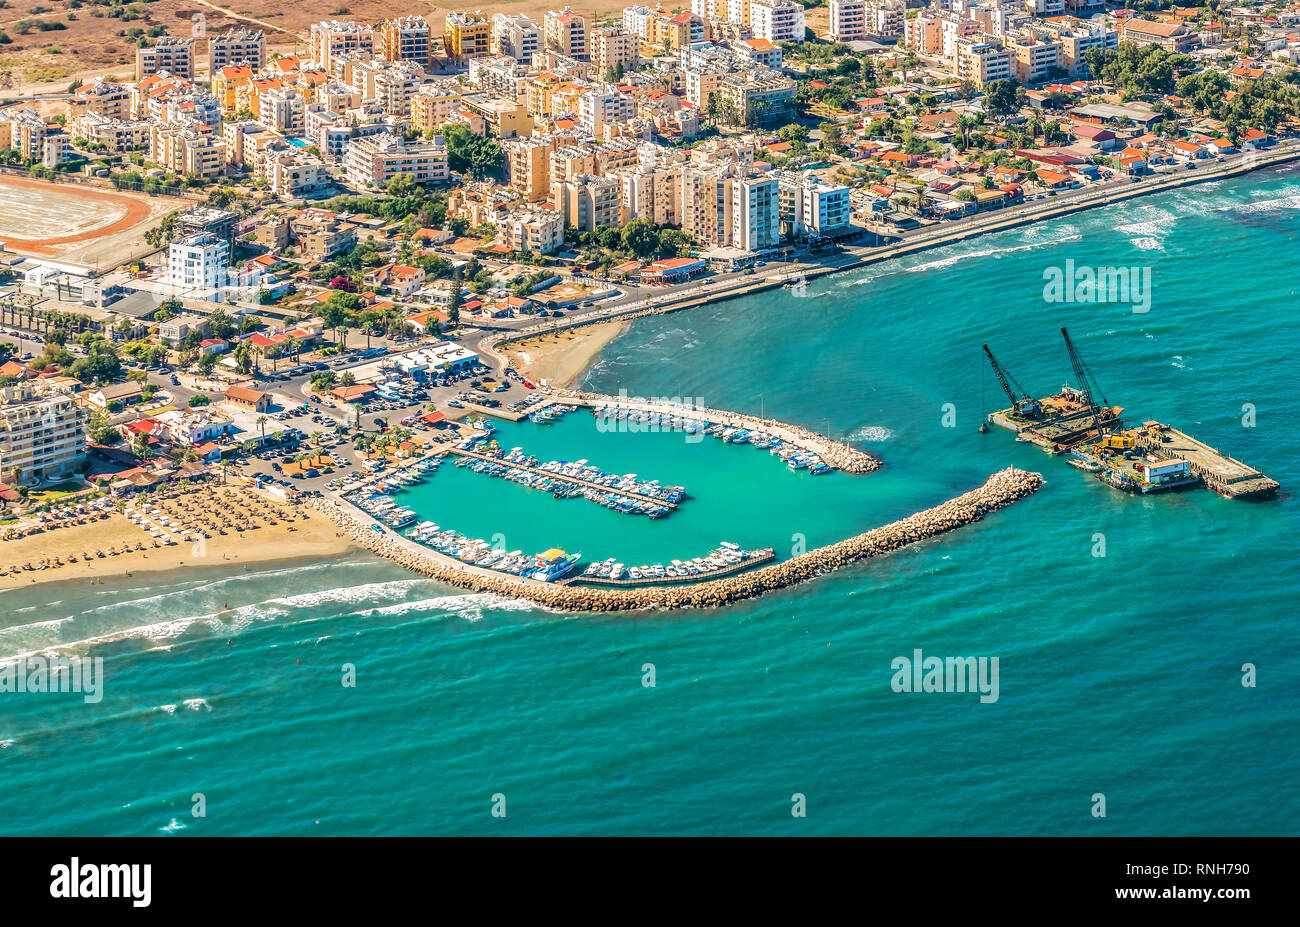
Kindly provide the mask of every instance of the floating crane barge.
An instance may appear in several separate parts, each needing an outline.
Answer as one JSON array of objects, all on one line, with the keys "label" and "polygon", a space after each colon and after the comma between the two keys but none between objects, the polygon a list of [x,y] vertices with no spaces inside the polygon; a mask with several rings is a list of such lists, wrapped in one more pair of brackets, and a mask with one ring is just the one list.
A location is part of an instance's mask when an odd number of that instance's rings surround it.
[{"label": "floating crane barge", "polygon": [[1071,464],[1111,486],[1124,491],[1145,494],[1201,484],[1227,498],[1256,499],[1274,496],[1280,484],[1232,457],[1168,425],[1154,421],[1143,422],[1139,427],[1124,429],[1121,407],[1109,404],[1063,326],[1061,330],[1078,386],[1065,385],[1059,394],[1038,399],[1030,397],[984,345],[984,351],[1001,386],[1012,406],[989,414],[987,422],[1017,433],[1017,440],[1035,444],[1051,455],[1069,454]]}]

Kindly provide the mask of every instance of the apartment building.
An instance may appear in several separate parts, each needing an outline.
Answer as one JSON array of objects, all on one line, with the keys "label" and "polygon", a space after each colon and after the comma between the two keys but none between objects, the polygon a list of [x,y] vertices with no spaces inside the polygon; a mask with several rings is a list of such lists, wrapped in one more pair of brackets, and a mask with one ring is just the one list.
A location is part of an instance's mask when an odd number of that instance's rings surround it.
[{"label": "apartment building", "polygon": [[194,39],[163,35],[158,37],[154,45],[138,48],[136,52],[136,63],[135,76],[137,81],[162,71],[187,80],[193,80],[195,76],[194,63]]},{"label": "apartment building", "polygon": [[611,71],[621,72],[634,70],[639,62],[639,38],[619,27],[609,27],[595,30],[591,35],[589,43],[590,57],[596,76],[605,76]]},{"label": "apartment building", "polygon": [[555,191],[556,206],[566,228],[576,228],[580,231],[590,232],[603,227],[617,227],[620,223],[620,184],[615,178],[581,175],[558,185]]},{"label": "apartment building", "polygon": [[73,471],[84,459],[86,438],[85,429],[86,415],[68,395],[38,395],[30,385],[0,386],[0,472],[6,482],[32,483]]},{"label": "apartment building", "polygon": [[842,42],[861,40],[866,39],[866,16],[867,0],[830,0],[828,34],[833,41]]},{"label": "apartment building", "polygon": [[149,158],[164,169],[181,175],[192,174],[206,179],[223,175],[226,167],[226,147],[215,133],[192,124],[152,124],[150,137]]},{"label": "apartment building", "polygon": [[725,246],[730,244],[732,231],[731,214],[730,177],[720,170],[687,166],[681,172],[680,218],[681,230],[703,245],[716,245]]},{"label": "apartment building", "polygon": [[681,190],[681,168],[678,164],[624,169],[616,174],[621,185],[620,206],[620,223],[625,224],[633,219],[647,219],[659,225],[676,226],[679,221]]},{"label": "apartment building", "polygon": [[1062,58],[1062,43],[1044,35],[1030,34],[1007,39],[1007,48],[1013,57],[1013,76],[1017,81],[1027,84],[1039,83],[1048,80],[1056,70],[1064,70]]},{"label": "apartment building", "polygon": [[408,113],[411,128],[421,133],[438,130],[444,126],[452,115],[460,110],[462,96],[458,85],[438,82],[421,85],[410,99]]},{"label": "apartment building", "polygon": [[502,142],[506,156],[507,181],[510,186],[521,193],[530,202],[542,201],[549,195],[551,187],[551,157],[557,146],[552,136],[533,136]]},{"label": "apartment building", "polygon": [[922,9],[914,18],[906,20],[904,25],[903,42],[906,47],[922,55],[937,55],[943,50],[943,21],[937,13]]},{"label": "apartment building", "polygon": [[1085,58],[1087,51],[1096,48],[1104,50],[1117,50],[1119,38],[1118,32],[1101,22],[1089,23],[1076,21],[1071,23],[1060,25],[1052,23],[1046,24],[1045,32],[1061,44],[1061,65],[1071,77],[1089,77],[1089,71]]},{"label": "apartment building", "polygon": [[564,220],[555,210],[534,207],[513,211],[497,221],[498,242],[511,250],[532,252],[536,254],[550,253],[559,249],[564,243]]},{"label": "apartment building", "polygon": [[435,136],[432,140],[407,142],[402,136],[386,132],[382,132],[369,136],[352,140],[348,145],[344,159],[349,184],[373,190],[381,190],[398,173],[409,174],[416,184],[440,183],[450,179],[446,146],[441,136]]},{"label": "apartment building", "polygon": [[370,57],[374,51],[374,31],[372,26],[348,21],[331,20],[313,24],[310,31],[311,58],[313,62],[327,71],[332,70],[336,56],[346,52],[354,53],[361,57]]},{"label": "apartment building", "polygon": [[375,39],[375,53],[388,61],[412,61],[424,68],[429,68],[432,46],[431,26],[423,16],[409,15],[385,20],[379,27]]},{"label": "apartment building", "polygon": [[584,129],[599,140],[604,137],[606,125],[622,123],[633,116],[635,107],[630,98],[609,84],[602,84],[581,96],[579,104],[579,118]]},{"label": "apartment building", "polygon": [[323,161],[295,150],[274,153],[265,163],[264,172],[272,193],[286,199],[296,199],[317,193],[331,186],[333,182]]},{"label": "apartment building", "polygon": [[780,238],[779,194],[777,180],[769,177],[735,177],[730,183],[732,230],[729,246],[747,251],[758,251],[778,245]]},{"label": "apartment building", "polygon": [[274,131],[284,134],[299,135],[305,130],[304,116],[308,101],[297,89],[286,87],[280,87],[268,91],[260,96],[257,121]]},{"label": "apartment building", "polygon": [[801,210],[803,227],[806,233],[812,236],[829,236],[849,228],[851,216],[850,188],[844,185],[827,183],[809,174],[801,184],[802,199]]},{"label": "apartment building", "polygon": [[528,66],[542,47],[542,31],[539,23],[526,16],[495,13],[492,22],[492,48],[498,54],[510,57]]},{"label": "apartment building", "polygon": [[562,55],[579,60],[587,60],[589,55],[587,19],[567,6],[560,11],[548,10],[544,17],[543,43],[546,48],[556,51]]},{"label": "apartment building", "polygon": [[335,254],[351,250],[356,244],[356,225],[342,220],[333,212],[316,208],[309,208],[303,210],[289,222],[292,234],[303,254],[314,260],[325,260]]},{"label": "apartment building", "polygon": [[146,147],[149,143],[151,128],[150,122],[109,118],[92,113],[75,117],[70,120],[70,130],[78,137],[85,138],[90,145],[102,145],[108,152],[119,153]]},{"label": "apartment building", "polygon": [[130,114],[130,89],[119,83],[101,78],[97,78],[75,90],[68,102],[68,116],[73,119],[83,115],[93,114],[110,119],[127,119]]},{"label": "apartment building", "polygon": [[266,52],[265,37],[262,30],[237,29],[210,36],[208,44],[209,54],[208,74],[215,75],[224,67],[239,65],[247,66],[254,71],[259,71],[266,65]]},{"label": "apartment building", "polygon": [[754,37],[765,39],[773,43],[790,42],[802,42],[805,38],[805,22],[804,7],[793,0],[749,0],[749,25]]},{"label": "apartment building", "polygon": [[447,56],[458,65],[463,65],[470,58],[488,56],[491,52],[491,23],[480,11],[472,12],[450,12],[446,14],[444,33],[444,46]]},{"label": "apartment building", "polygon": [[230,242],[223,237],[209,233],[199,233],[172,242],[168,249],[168,265],[166,283],[177,290],[191,292],[207,293],[227,285],[229,277],[227,269],[230,257]]},{"label": "apartment building", "polygon": [[972,81],[978,88],[983,89],[990,81],[1013,78],[1011,51],[1004,48],[995,40],[989,41],[962,39],[957,46],[956,70],[960,79]]}]

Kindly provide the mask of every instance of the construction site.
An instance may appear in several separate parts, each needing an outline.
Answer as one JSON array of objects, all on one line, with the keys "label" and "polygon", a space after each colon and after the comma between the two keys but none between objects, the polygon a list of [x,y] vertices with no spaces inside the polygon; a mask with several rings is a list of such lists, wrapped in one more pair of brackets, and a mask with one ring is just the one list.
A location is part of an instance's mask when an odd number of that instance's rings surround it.
[{"label": "construction site", "polygon": [[1122,417],[1124,408],[1110,404],[1081,357],[1066,328],[1061,330],[1076,385],[1064,385],[1058,394],[1036,398],[1023,389],[1007,369],[1000,364],[987,344],[982,347],[999,385],[1011,403],[1009,407],[990,413],[979,430],[987,433],[989,423],[1014,432],[1018,441],[1033,443],[1051,455],[1067,455],[1067,462],[1110,486],[1125,492],[1143,494],[1200,486],[1232,499],[1262,499],[1275,495],[1279,483],[1242,462],[1169,425],[1152,420],[1126,428]]}]

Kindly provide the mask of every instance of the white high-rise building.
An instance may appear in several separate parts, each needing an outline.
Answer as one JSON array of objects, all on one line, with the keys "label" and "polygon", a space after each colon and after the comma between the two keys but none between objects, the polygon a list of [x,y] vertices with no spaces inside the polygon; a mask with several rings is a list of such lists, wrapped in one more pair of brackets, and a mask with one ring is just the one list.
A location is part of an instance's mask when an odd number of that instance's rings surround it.
[{"label": "white high-rise building", "polygon": [[511,57],[524,64],[531,64],[533,57],[540,50],[542,42],[542,31],[538,23],[527,16],[497,13],[493,16],[492,27],[492,40],[497,54]]},{"label": "white high-rise building", "polygon": [[173,242],[169,245],[167,283],[178,290],[208,292],[226,285],[231,244],[224,238],[202,232]]},{"label": "white high-rise building", "polygon": [[749,0],[749,24],[754,37],[765,39],[775,44],[783,42],[801,42],[805,40],[805,22],[804,7],[793,0]]},{"label": "white high-rise building", "polygon": [[779,192],[777,179],[763,177],[734,178],[731,183],[732,247],[748,251],[758,251],[778,245],[780,237]]}]

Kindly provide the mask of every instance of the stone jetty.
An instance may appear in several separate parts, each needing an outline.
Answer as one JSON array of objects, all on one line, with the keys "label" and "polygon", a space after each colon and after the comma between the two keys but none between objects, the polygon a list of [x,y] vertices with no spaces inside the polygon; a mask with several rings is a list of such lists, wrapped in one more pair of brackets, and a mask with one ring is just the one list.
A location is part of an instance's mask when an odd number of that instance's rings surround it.
[{"label": "stone jetty", "polygon": [[326,497],[314,500],[314,505],[359,544],[431,579],[469,590],[528,600],[541,606],[567,611],[601,612],[630,610],[714,607],[759,596],[940,535],[969,524],[1036,492],[1045,482],[1040,474],[1009,468],[992,474],[982,486],[912,516],[781,562],[738,575],[687,585],[614,589],[551,584],[472,567],[386,531],[381,534],[371,527],[376,523],[360,510]]},{"label": "stone jetty", "polygon": [[758,431],[779,437],[783,442],[817,454],[829,466],[853,474],[869,473],[883,466],[878,457],[804,428],[771,418],[761,418],[733,411],[706,408],[678,401],[634,398],[555,388],[551,395],[561,402],[587,407],[616,406],[626,409],[690,418],[730,427]]}]

